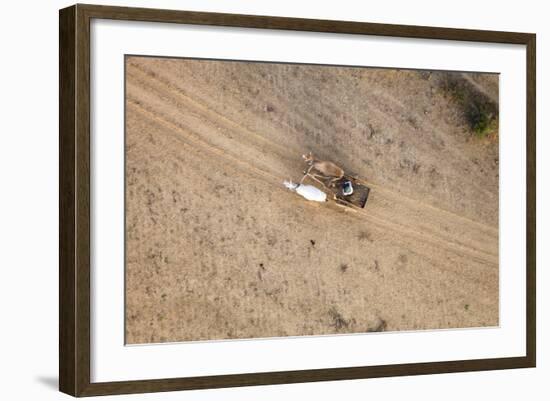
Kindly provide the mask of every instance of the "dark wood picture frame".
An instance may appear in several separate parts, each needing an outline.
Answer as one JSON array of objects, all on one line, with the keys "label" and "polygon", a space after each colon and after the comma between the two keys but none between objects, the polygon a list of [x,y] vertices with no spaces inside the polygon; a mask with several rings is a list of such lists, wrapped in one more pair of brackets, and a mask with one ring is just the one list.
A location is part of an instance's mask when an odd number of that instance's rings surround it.
[{"label": "dark wood picture frame", "polygon": [[[536,116],[536,34],[396,25],[244,15],[85,5],[78,4],[59,11],[59,56],[60,60],[59,79],[60,168],[59,173],[60,188],[59,213],[60,234],[59,241],[60,262],[59,313],[59,391],[75,396],[86,396],[242,386],[352,379],[534,367],[536,363],[536,270],[535,262],[536,204],[535,126]],[[516,357],[373,366],[273,372],[180,378],[92,383],[90,379],[90,295],[90,40],[90,22],[92,18],[237,27],[373,35],[399,37],[518,44],[526,46],[527,100],[526,139],[527,143],[526,288],[526,356]]]}]

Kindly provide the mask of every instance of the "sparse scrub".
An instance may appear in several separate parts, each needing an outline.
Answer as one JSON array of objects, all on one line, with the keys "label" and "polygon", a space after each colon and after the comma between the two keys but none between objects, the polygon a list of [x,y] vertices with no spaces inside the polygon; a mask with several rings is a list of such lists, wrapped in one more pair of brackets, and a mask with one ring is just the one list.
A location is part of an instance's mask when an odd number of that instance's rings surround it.
[{"label": "sparse scrub", "polygon": [[467,123],[473,134],[480,138],[484,138],[494,134],[498,134],[498,105],[496,104],[486,96],[465,80],[460,78],[460,76],[448,76],[441,84],[442,88],[447,95],[451,97],[453,101],[457,103],[463,111]]},{"label": "sparse scrub", "polygon": [[330,321],[330,326],[334,327],[337,331],[339,331],[343,329],[347,329],[350,325],[351,321],[344,318],[340,312],[338,312],[336,308],[331,308],[329,311],[329,315],[331,322]]},{"label": "sparse scrub", "polygon": [[468,111],[467,116],[468,121],[471,128],[477,136],[481,138],[487,136],[498,129],[498,121],[494,113],[485,103],[480,103],[474,102],[471,103]]}]

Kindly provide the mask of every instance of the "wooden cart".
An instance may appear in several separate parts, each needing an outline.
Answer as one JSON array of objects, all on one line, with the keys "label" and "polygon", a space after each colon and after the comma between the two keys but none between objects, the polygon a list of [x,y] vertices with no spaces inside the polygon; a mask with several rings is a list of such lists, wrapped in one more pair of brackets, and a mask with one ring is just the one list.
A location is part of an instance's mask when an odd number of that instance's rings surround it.
[{"label": "wooden cart", "polygon": [[[370,191],[370,189],[365,182],[357,178],[358,177],[345,176],[339,180],[329,184],[330,180],[311,174],[306,174],[304,178],[308,178],[322,185],[324,190],[326,190],[332,194],[336,203],[349,207],[364,208],[367,202]],[[346,181],[352,182],[353,192],[351,195],[344,195],[343,189]]]}]

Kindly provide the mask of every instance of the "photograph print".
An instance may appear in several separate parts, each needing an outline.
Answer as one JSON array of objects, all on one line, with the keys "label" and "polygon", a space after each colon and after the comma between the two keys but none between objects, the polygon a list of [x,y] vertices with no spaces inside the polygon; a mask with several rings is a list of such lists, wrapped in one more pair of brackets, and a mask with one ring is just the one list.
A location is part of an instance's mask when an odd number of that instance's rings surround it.
[{"label": "photograph print", "polygon": [[125,344],[226,340],[491,327],[499,326],[499,74],[490,73],[180,58],[126,55],[125,68]]}]

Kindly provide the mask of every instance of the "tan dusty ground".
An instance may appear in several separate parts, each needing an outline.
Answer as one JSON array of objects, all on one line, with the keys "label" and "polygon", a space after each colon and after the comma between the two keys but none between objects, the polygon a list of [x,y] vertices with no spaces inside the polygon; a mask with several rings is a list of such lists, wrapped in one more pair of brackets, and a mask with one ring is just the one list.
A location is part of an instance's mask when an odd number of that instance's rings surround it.
[{"label": "tan dusty ground", "polygon": [[[498,137],[483,140],[471,135],[462,110],[441,85],[447,74],[414,71],[128,57],[127,61],[126,138],[126,335],[127,343],[135,343],[469,327],[498,325]],[[309,150],[366,179],[373,189],[365,210],[347,212],[332,204],[311,203],[282,187],[283,179],[299,179],[304,166],[300,155]],[[498,100],[498,75],[452,76],[475,83],[486,95]]]}]

